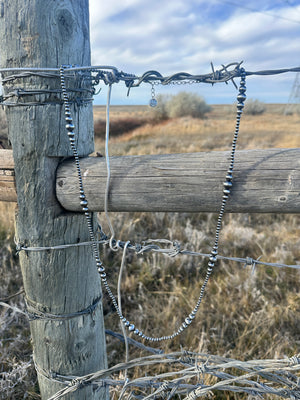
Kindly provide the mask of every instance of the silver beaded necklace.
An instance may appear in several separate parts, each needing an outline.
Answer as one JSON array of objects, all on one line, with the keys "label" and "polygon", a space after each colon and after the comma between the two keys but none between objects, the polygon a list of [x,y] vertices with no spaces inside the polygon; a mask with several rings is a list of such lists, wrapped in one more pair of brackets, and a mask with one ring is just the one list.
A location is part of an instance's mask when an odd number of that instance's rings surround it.
[{"label": "silver beaded necklace", "polygon": [[206,287],[217,260],[220,233],[226,204],[232,187],[234,163],[235,157],[236,145],[239,133],[240,121],[244,106],[246,88],[245,83],[246,74],[243,68],[240,69],[241,75],[239,90],[237,97],[237,106],[235,131],[232,142],[230,162],[223,185],[224,185],[222,201],[216,227],[214,244],[211,251],[205,278],[201,288],[199,296],[195,306],[187,317],[183,321],[178,329],[171,334],[166,336],[156,337],[146,335],[142,330],[137,328],[132,322],[128,321],[121,311],[115,296],[111,290],[107,279],[106,270],[100,258],[96,237],[93,228],[92,220],[83,186],[79,157],[75,143],[75,128],[70,110],[70,103],[65,81],[65,66],[61,66],[60,71],[60,80],[64,105],[66,126],[66,130],[69,138],[70,146],[72,150],[75,161],[77,171],[79,187],[79,200],[86,219],[94,257],[97,269],[103,285],[107,292],[122,323],[128,330],[144,340],[155,342],[160,342],[166,340],[170,340],[181,334],[192,322],[201,304]]}]

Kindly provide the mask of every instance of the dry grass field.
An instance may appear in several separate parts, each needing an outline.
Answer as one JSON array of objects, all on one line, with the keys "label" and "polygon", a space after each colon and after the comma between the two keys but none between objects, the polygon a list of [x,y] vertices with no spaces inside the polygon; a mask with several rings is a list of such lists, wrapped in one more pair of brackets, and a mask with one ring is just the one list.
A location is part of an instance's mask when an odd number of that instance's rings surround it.
[{"label": "dry grass field", "polygon": [[[210,281],[198,314],[194,322],[180,337],[159,346],[166,352],[183,349],[220,355],[242,360],[290,357],[300,352],[300,321],[299,270],[284,268],[258,266],[254,269],[232,262],[219,261]],[[170,258],[154,253],[139,256],[129,253],[126,259],[126,269],[122,287],[122,308],[127,318],[150,335],[169,335],[195,305],[205,273],[207,262],[199,257],[183,256]],[[111,107],[111,124],[126,127],[125,132],[117,131],[110,139],[110,155],[180,153],[229,149],[235,125],[235,109],[229,105],[215,105],[203,120],[185,117],[153,123],[147,107]],[[220,254],[225,256],[261,258],[265,261],[300,265],[300,215],[268,214],[226,214],[220,238]],[[205,253],[209,252],[214,237],[217,215],[210,213],[191,214],[187,213],[111,213],[111,219],[118,239],[135,243],[148,239],[165,238],[180,242],[182,248]],[[0,399],[39,399],[31,355],[29,327],[26,318],[13,310],[0,307]],[[262,116],[243,115],[237,149],[251,149],[300,147],[300,114],[284,115],[284,105],[268,105]],[[13,241],[13,215],[15,205],[0,203],[0,261],[1,265],[0,288],[0,300],[22,309],[24,305],[23,294],[10,297],[22,290],[22,280]],[[116,294],[121,255],[104,248],[102,255],[112,289]],[[124,344],[108,335],[107,346],[109,366],[125,360]],[[121,333],[119,321],[108,298],[104,295],[105,328]],[[103,126],[105,107],[95,106],[94,111],[95,126]],[[95,142],[95,151],[104,154],[104,134],[97,132]],[[247,399],[247,396],[215,392],[215,399]],[[146,355],[140,350],[130,346],[129,358]],[[109,232],[104,216],[100,213],[99,217],[105,232]],[[135,368],[133,377],[146,372]]]},{"label": "dry grass field", "polygon": [[[205,119],[199,119],[188,117],[184,117],[177,119],[171,119],[158,124],[147,123],[152,111],[146,106],[139,106],[135,115],[135,107],[127,107],[119,106],[111,107],[110,116],[112,124],[117,120],[127,121],[134,118],[147,122],[141,126],[116,138],[111,138],[110,151],[112,155],[127,154],[127,155],[140,154],[180,153],[230,149],[232,134],[235,124],[235,109],[233,105],[215,105],[210,112],[206,114]],[[269,104],[265,113],[261,115],[244,115],[242,119],[241,133],[238,144],[238,149],[285,148],[299,147],[300,141],[300,132],[299,128],[300,114],[284,115],[285,105]],[[105,120],[105,107],[95,106],[95,120]],[[104,153],[104,141],[96,136],[96,150]]]}]

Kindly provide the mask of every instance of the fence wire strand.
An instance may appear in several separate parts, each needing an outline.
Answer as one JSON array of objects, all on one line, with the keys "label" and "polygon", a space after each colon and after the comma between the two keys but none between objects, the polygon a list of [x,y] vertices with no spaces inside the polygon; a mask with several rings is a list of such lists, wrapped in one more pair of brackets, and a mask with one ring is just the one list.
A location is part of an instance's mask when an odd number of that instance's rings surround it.
[{"label": "fence wire strand", "polygon": [[[180,395],[186,400],[192,400],[206,395],[216,390],[227,392],[246,393],[250,395],[259,396],[270,394],[284,398],[295,399],[300,399],[299,373],[300,369],[300,354],[288,359],[270,360],[261,360],[241,361],[202,353],[184,352],[176,352],[168,354],[159,354],[135,359],[128,362],[119,364],[111,368],[80,377],[55,375],[56,380],[67,385],[48,400],[58,400],[67,394],[79,390],[89,384],[102,386],[109,385],[112,391],[117,387],[121,387],[123,397],[126,391],[127,398],[138,399],[142,391],[144,399],[150,400],[171,398],[176,395]],[[141,368],[151,366],[159,364],[161,369],[164,365],[168,367],[168,371],[154,376],[150,375],[139,378],[123,380],[118,379],[119,373],[125,370],[130,371],[137,367]]]},{"label": "fence wire strand", "polygon": [[[136,243],[134,244],[130,243],[126,246],[128,251],[134,252],[138,255],[142,255],[151,252],[162,254],[162,255],[173,258],[180,255],[209,258],[210,254],[201,252],[191,251],[187,249],[181,249],[181,244],[177,241],[173,241],[166,239],[148,239],[140,243]],[[258,266],[267,266],[281,268],[291,268],[300,270],[300,264],[295,264],[273,263],[264,261],[259,258],[256,259],[251,257],[232,257],[217,255],[218,260],[232,261],[243,264],[244,267],[249,266],[255,267]],[[78,243],[53,246],[38,247],[27,247],[17,242],[16,243],[16,250],[18,254],[20,251],[31,252],[36,252],[54,250],[61,250],[75,247],[86,246],[90,246],[95,242],[88,241]],[[101,245],[111,245],[115,252],[119,250],[123,251],[125,246],[128,241],[124,241],[113,239],[112,241],[109,239],[101,239],[103,240],[98,240],[94,243]]]},{"label": "fence wire strand", "polygon": [[[69,65],[64,67],[66,77],[73,78],[77,77],[90,83],[94,88],[93,92],[95,95],[95,86],[102,82],[106,85],[111,85],[115,83],[123,82],[128,89],[127,96],[132,88],[139,87],[142,83],[167,85],[179,83],[207,83],[211,84],[232,82],[237,89],[234,79],[241,77],[243,68],[241,68],[242,62],[232,62],[226,65],[222,64],[219,69],[215,69],[212,62],[211,67],[212,72],[204,74],[192,74],[185,72],[178,72],[164,77],[159,71],[153,70],[147,71],[141,75],[132,74],[118,70],[115,66],[100,65],[98,66],[75,66]],[[2,75],[2,86],[11,85],[16,80],[27,78],[33,76],[37,76],[43,78],[50,78],[59,79],[59,68],[1,68],[0,72]],[[300,67],[296,67],[255,71],[245,71],[245,76],[268,76],[291,72],[300,72]],[[43,102],[39,103],[18,102],[18,100],[25,96],[29,96],[27,92],[17,87],[17,98],[15,102],[9,101],[10,94],[2,96],[0,103],[7,106],[26,105],[31,104],[35,105],[42,104],[40,105],[48,104]],[[48,93],[48,90],[39,89],[40,94]],[[81,99],[84,101],[91,101],[92,97],[88,99]],[[50,104],[57,104],[57,99],[56,102],[49,101]],[[10,93],[16,94],[13,90]]]}]

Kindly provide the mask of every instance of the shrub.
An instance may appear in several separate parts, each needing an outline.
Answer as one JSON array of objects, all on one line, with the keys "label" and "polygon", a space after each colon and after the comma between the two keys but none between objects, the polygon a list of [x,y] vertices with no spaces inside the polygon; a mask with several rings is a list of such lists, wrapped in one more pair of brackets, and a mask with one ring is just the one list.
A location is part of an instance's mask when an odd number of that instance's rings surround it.
[{"label": "shrub", "polygon": [[203,118],[205,114],[211,110],[211,107],[207,105],[204,99],[200,96],[194,93],[181,92],[176,95],[171,97],[169,101],[166,104],[167,115],[171,118],[181,117],[186,116],[190,116],[196,118]]},{"label": "shrub", "polygon": [[165,120],[169,118],[176,118],[186,116],[190,116],[196,118],[203,118],[205,114],[211,110],[211,107],[207,105],[204,99],[200,96],[196,94],[192,93],[185,92],[181,92],[176,95],[171,96],[165,95],[161,95],[157,96],[158,103],[156,107],[151,110],[151,119],[155,122],[159,122]]},{"label": "shrub", "polygon": [[300,114],[300,104],[298,103],[289,103],[291,104],[287,104],[284,109],[283,112],[284,115],[293,115],[295,113]]},{"label": "shrub", "polygon": [[244,112],[249,115],[259,115],[264,113],[266,109],[266,105],[258,100],[248,99],[250,100],[246,100],[245,105]]}]

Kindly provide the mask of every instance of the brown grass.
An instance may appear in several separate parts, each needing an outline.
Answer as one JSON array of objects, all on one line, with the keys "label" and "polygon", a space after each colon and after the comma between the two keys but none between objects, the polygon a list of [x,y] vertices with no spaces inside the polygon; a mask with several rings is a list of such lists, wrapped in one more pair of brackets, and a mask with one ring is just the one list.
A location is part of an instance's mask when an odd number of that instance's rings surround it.
[{"label": "brown grass", "polygon": [[[199,314],[189,329],[179,338],[161,345],[164,351],[173,351],[179,348],[216,354],[243,360],[291,356],[300,351],[300,316],[299,271],[266,267],[258,267],[253,271],[233,262],[222,262],[218,266],[209,283]],[[128,254],[126,272],[122,287],[123,310],[127,318],[150,335],[166,335],[173,331],[195,304],[204,276],[207,262],[195,257],[183,256],[172,259],[156,254],[147,254],[143,256]],[[229,149],[235,125],[235,114],[232,106],[215,106],[205,119],[182,118],[153,125],[149,122],[121,136],[111,138],[110,153],[114,155],[204,151]],[[220,253],[228,256],[261,258],[265,261],[300,264],[299,215],[229,214],[225,216],[220,241]],[[139,242],[147,238],[166,238],[182,242],[182,247],[197,251],[208,252],[211,246],[217,218],[215,214],[163,213],[113,213],[111,216],[117,239]],[[300,147],[299,129],[300,114],[284,116],[280,105],[270,105],[263,115],[242,117],[238,148]],[[1,337],[13,340],[2,341],[2,370],[14,379],[14,366],[29,361],[29,334],[27,321],[1,308]],[[0,204],[1,210],[0,218],[2,275],[0,279],[1,297],[6,297],[18,291],[22,286],[18,263],[13,251],[13,205]],[[111,118],[117,120],[132,118],[144,122],[149,118],[146,107],[139,107],[112,107]],[[116,288],[121,255],[104,248],[102,255],[114,293]],[[124,346],[108,336],[107,340],[109,364],[113,365],[124,360]],[[105,295],[104,306],[106,328],[120,332],[119,320],[113,311],[111,303]],[[33,366],[23,378],[23,389],[16,385],[15,396],[34,391]],[[96,151],[104,152],[104,139],[96,138]],[[104,118],[104,107],[95,107],[95,119]],[[216,394],[217,399],[229,399],[244,398],[230,394]],[[130,347],[130,358],[145,354]],[[23,307],[22,298],[17,297],[8,302]],[[100,215],[104,230],[109,233],[104,217]],[[134,374],[146,373],[136,369]],[[37,394],[32,394],[27,398],[36,398]]]},{"label": "brown grass", "polygon": [[[179,153],[218,150],[225,150],[230,148],[232,134],[235,128],[235,111],[233,106],[219,105],[221,106],[213,106],[212,111],[203,119],[197,119],[189,117],[168,120],[156,125],[149,123],[135,129],[119,138],[112,138],[110,146],[111,155],[124,154],[150,154]],[[247,115],[243,116],[241,124],[241,132],[238,143],[239,149],[255,149],[276,147],[280,148],[298,147],[300,142],[300,133],[299,128],[300,114],[283,116],[284,107],[277,105],[268,105],[267,110],[264,114],[257,116]],[[133,114],[131,109],[118,108],[114,110],[112,106],[111,119],[118,118],[126,118]],[[147,119],[149,109],[140,107],[138,111],[138,119]],[[97,151],[104,152],[104,140],[96,137],[96,145]],[[100,113],[96,108],[95,120]]]}]

